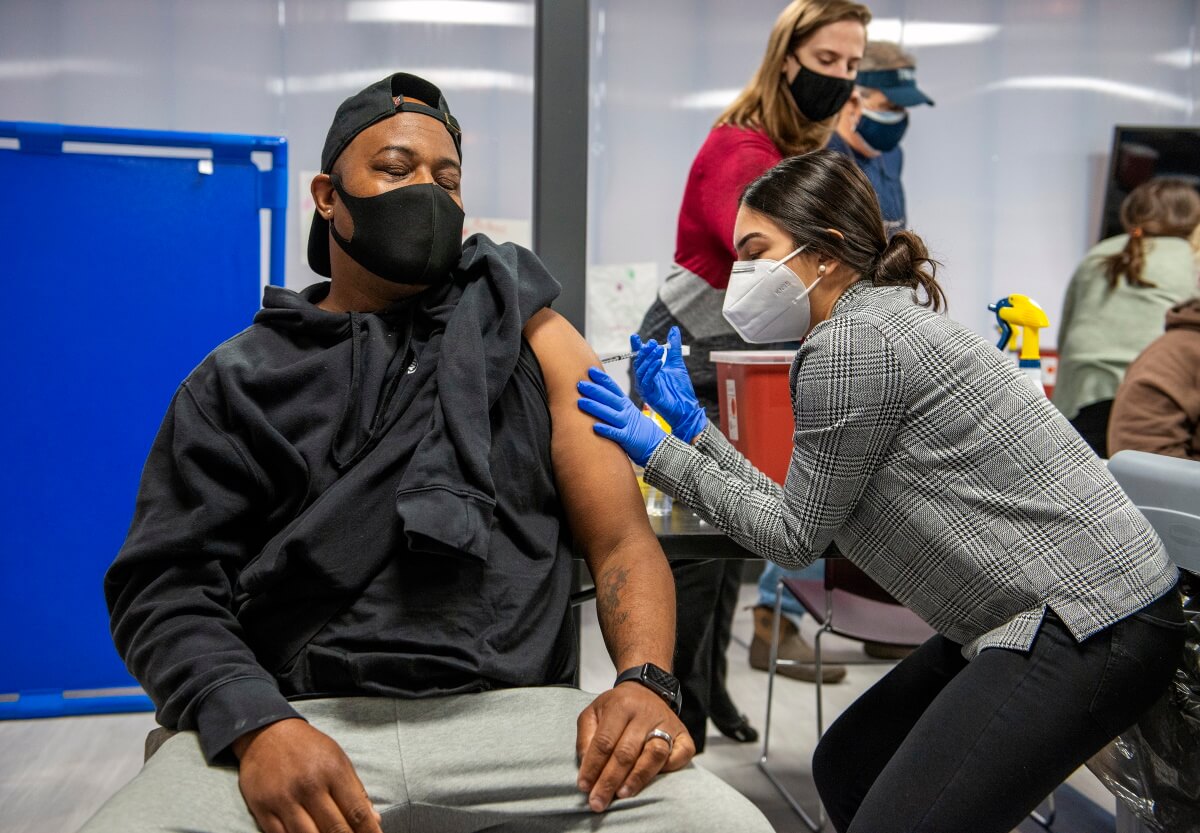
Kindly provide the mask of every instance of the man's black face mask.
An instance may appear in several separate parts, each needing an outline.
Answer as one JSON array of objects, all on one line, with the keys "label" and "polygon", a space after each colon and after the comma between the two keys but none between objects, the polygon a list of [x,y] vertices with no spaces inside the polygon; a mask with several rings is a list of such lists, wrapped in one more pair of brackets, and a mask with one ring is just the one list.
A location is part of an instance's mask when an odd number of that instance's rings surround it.
[{"label": "man's black face mask", "polygon": [[443,188],[436,184],[424,184],[405,186],[371,197],[358,197],[345,192],[339,175],[331,176],[333,185],[349,212],[354,224],[353,238],[348,240],[341,236],[331,221],[329,226],[334,239],[351,258],[374,274],[396,283],[419,285],[434,285],[448,283],[461,255],[464,212]]}]

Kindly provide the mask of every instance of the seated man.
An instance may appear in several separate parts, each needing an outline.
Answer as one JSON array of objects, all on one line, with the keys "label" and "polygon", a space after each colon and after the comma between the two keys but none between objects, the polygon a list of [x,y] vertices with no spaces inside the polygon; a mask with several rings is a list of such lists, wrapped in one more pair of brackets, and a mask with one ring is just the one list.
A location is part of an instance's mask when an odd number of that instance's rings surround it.
[{"label": "seated man", "polygon": [[[463,244],[459,129],[436,86],[398,73],[351,97],[337,110],[311,190],[316,203],[308,262],[329,280],[297,293],[269,286],[252,326],[215,349],[179,387],[148,458],[129,536],[105,579],[115,643],[174,734],[84,828],[86,832],[154,830],[289,833],[345,831],[593,830],[602,810],[605,830],[769,831],[758,810],[716,778],[689,765],[695,746],[677,717],[677,684],[668,673],[674,636],[672,576],[647,520],[631,470],[619,448],[596,437],[576,405],[575,381],[596,358],[574,329],[548,307],[560,288],[530,252],[477,235]],[[574,553],[585,558],[597,584],[600,625],[619,674],[615,687],[594,699],[569,686],[578,659],[568,596]]]}]

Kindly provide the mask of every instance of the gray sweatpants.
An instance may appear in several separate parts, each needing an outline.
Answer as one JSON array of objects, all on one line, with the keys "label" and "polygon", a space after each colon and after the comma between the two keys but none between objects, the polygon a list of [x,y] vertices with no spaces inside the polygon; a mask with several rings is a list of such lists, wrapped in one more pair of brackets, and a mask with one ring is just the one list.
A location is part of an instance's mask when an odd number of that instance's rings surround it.
[{"label": "gray sweatpants", "polygon": [[[569,688],[535,688],[498,691],[421,700],[378,698],[345,698],[302,701],[294,704],[311,724],[337,741],[348,755],[382,819],[384,833],[470,833],[474,831],[687,831],[691,833],[768,833],[773,828],[749,801],[708,772],[694,766],[657,777],[638,797],[615,801],[603,815],[592,814],[576,785],[575,740],[577,715],[594,697]],[[182,732],[167,740],[131,782],[110,799],[84,827],[80,833],[139,833],[143,831],[178,831],[222,833],[255,833],[257,826],[239,791],[237,768],[206,765],[194,732]]]}]

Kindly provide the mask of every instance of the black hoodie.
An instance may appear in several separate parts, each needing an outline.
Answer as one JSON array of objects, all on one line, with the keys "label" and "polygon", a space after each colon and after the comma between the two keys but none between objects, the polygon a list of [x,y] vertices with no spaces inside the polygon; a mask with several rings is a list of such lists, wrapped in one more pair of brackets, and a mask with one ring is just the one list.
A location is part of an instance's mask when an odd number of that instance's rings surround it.
[{"label": "black hoodie", "polygon": [[571,562],[549,457],[550,421],[539,367],[521,333],[527,320],[557,295],[558,286],[531,252],[476,236],[467,241],[454,283],[374,313],[330,313],[315,306],[329,291],[323,283],[299,293],[269,286],[253,326],[216,349],[179,387],[146,463],[131,532],[105,580],[114,638],[127,665],[157,704],[162,725],[197,730],[210,761],[244,732],[294,714],[285,697],[363,693],[411,696],[562,682],[575,662],[566,606]]}]

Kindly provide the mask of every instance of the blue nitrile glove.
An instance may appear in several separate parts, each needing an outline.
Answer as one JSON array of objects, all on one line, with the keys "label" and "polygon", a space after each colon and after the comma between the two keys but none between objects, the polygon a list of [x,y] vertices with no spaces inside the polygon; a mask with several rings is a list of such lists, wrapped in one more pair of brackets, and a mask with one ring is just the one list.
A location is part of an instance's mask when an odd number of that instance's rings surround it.
[{"label": "blue nitrile glove", "polygon": [[650,418],[642,414],[614,380],[601,370],[593,367],[588,370],[591,381],[579,381],[577,388],[584,398],[577,401],[580,410],[600,420],[592,427],[596,434],[615,441],[636,464],[644,466],[656,448],[666,437],[666,433]]},{"label": "blue nitrile glove", "polygon": [[633,359],[635,384],[641,396],[671,427],[674,435],[689,443],[704,429],[708,422],[704,408],[700,406],[683,359],[680,333],[677,325],[669,329],[665,364],[662,360],[663,348],[651,340],[644,346],[636,333],[630,337],[631,348],[637,352]]}]

